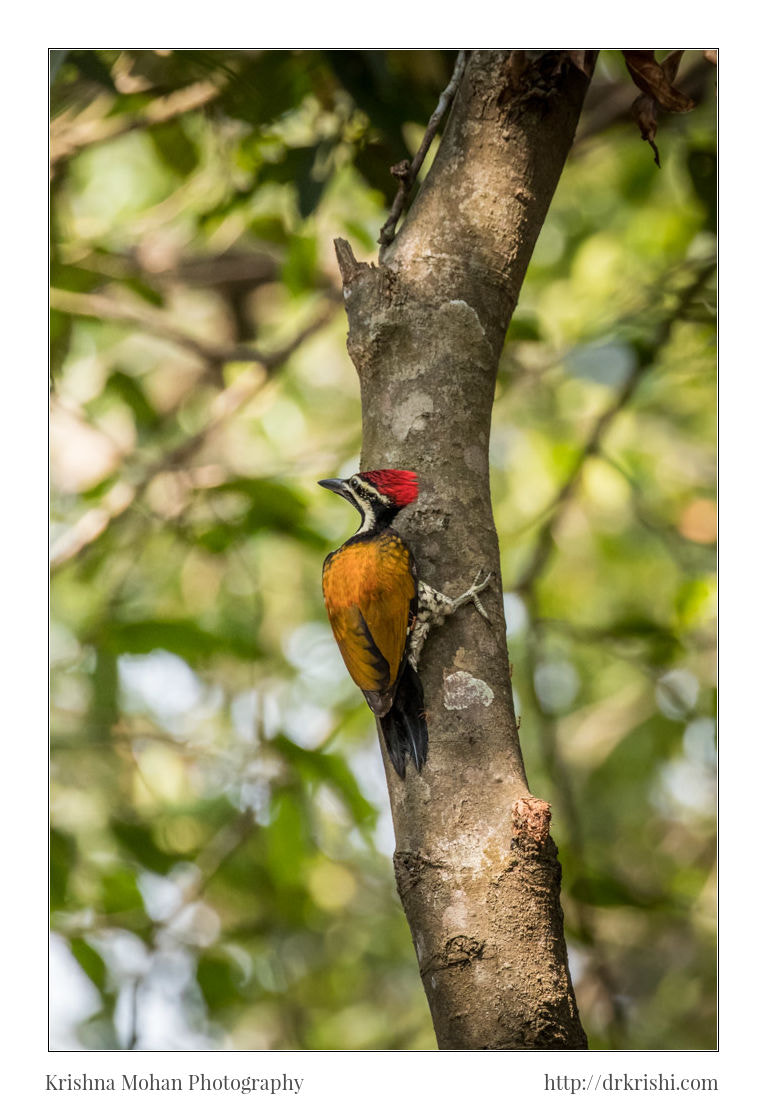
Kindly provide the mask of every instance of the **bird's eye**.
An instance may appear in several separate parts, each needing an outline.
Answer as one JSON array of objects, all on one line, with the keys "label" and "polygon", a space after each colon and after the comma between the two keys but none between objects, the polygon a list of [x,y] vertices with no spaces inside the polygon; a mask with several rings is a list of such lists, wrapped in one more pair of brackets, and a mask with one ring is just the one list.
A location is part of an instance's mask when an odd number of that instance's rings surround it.
[{"label": "bird's eye", "polygon": [[360,488],[360,484],[357,478],[353,477],[350,481],[350,486],[356,490]]}]

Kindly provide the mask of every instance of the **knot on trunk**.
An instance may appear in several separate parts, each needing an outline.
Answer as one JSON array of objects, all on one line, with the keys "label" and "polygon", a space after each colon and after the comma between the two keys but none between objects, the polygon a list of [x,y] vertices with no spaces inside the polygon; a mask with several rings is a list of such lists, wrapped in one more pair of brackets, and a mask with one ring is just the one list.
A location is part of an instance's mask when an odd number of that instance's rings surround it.
[{"label": "knot on trunk", "polygon": [[358,261],[355,257],[351,246],[347,241],[341,238],[335,238],[334,244],[337,261],[344,286],[348,286],[360,272],[371,268],[367,263]]},{"label": "knot on trunk", "polygon": [[548,802],[530,795],[521,796],[514,804],[512,810],[513,842],[527,842],[533,845],[542,846],[548,838],[551,819],[551,809]]},{"label": "knot on trunk", "polygon": [[477,939],[463,935],[458,935],[449,938],[444,947],[442,955],[444,964],[450,966],[467,964],[473,960],[481,959],[484,951],[485,943]]},{"label": "knot on trunk", "polygon": [[462,934],[457,934],[447,938],[429,958],[422,962],[421,975],[425,977],[433,972],[442,970],[464,968],[474,961],[483,959],[486,944],[484,940]]}]

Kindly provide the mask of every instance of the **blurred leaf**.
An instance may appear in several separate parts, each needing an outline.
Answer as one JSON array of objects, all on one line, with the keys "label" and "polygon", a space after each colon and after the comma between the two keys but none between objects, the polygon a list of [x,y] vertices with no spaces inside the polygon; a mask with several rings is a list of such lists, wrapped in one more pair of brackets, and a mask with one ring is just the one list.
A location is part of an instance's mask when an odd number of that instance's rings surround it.
[{"label": "blurred leaf", "polygon": [[165,165],[183,178],[191,174],[197,167],[199,158],[196,146],[188,137],[184,128],[182,120],[175,120],[150,127],[147,132],[157,154]]},{"label": "blurred leaf", "polygon": [[319,201],[325,184],[314,176],[313,172],[319,148],[319,143],[310,146],[287,148],[281,159],[275,162],[266,162],[262,165],[259,176],[261,182],[289,183],[294,185],[296,189],[299,213],[303,219],[311,214]]},{"label": "blurred leaf", "polygon": [[359,242],[365,251],[374,251],[376,243],[376,238],[369,232],[367,228],[358,221],[351,219],[344,220],[344,228],[348,234]]},{"label": "blurred leaf", "polygon": [[223,83],[236,77],[236,72],[228,63],[226,52],[199,50],[172,50],[161,54],[156,50],[122,50],[123,57],[130,59],[130,74],[151,86],[153,95],[165,95],[201,80],[218,79]]},{"label": "blurred leaf", "polygon": [[80,937],[72,937],[69,942],[72,953],[82,969],[97,989],[103,993],[106,986],[107,978],[107,969],[103,959],[95,949]]},{"label": "blurred leaf", "polygon": [[680,624],[684,628],[694,624],[702,612],[712,607],[714,598],[715,588],[710,579],[690,579],[682,583],[677,592],[675,603],[676,614]]},{"label": "blurred leaf", "polygon": [[[602,820],[608,807],[614,818],[629,806],[637,807],[637,794],[643,799],[646,793],[647,779],[675,750],[681,737],[681,728],[678,721],[672,721],[659,714],[655,714],[636,728],[626,733],[604,761],[592,773],[589,785],[589,793],[607,789],[613,792],[609,799],[602,799]],[[588,800],[583,798],[583,814],[588,812]]]},{"label": "blurred leaf", "polygon": [[118,868],[101,874],[101,904],[104,914],[121,914],[134,911],[143,911],[144,907],[143,900],[133,871],[126,868]]},{"label": "blurred leaf", "polygon": [[317,256],[317,245],[314,236],[293,236],[282,269],[282,279],[286,287],[294,296],[313,288],[315,283]]},{"label": "blurred leaf", "polygon": [[107,59],[115,57],[113,52],[109,52],[90,50],[70,50],[65,52],[67,66],[75,67],[82,76],[109,91],[116,94],[117,92],[112,75],[111,66]]},{"label": "blurred leaf", "polygon": [[128,622],[115,621],[105,626],[102,632],[102,641],[114,654],[147,654],[151,651],[161,649],[177,655],[192,663],[204,661],[219,652],[226,653],[232,646],[225,636],[205,629],[191,619],[168,619],[139,620]]},{"label": "blurred leaf", "polygon": [[135,91],[123,93],[115,100],[107,114],[111,116],[133,116],[140,117],[146,108],[151,104],[159,90],[150,91]]},{"label": "blurred leaf", "polygon": [[101,1012],[86,1019],[80,1026],[78,1031],[84,1047],[89,1049],[116,1050],[123,1047],[120,1043],[113,1019]]},{"label": "blurred leaf", "polygon": [[330,785],[348,809],[358,827],[363,830],[372,830],[377,816],[377,811],[363,795],[352,772],[343,758],[335,753],[306,749],[296,744],[283,735],[278,735],[270,742],[271,746],[281,754],[303,780]]},{"label": "blurred leaf", "polygon": [[51,375],[54,379],[60,375],[61,369],[68,354],[72,333],[72,317],[57,310],[50,310],[50,353]]},{"label": "blurred leaf", "polygon": [[653,661],[660,663],[672,658],[676,650],[681,648],[678,638],[671,629],[641,614],[627,616],[605,627],[602,634],[608,639],[632,639],[642,641],[651,649]]},{"label": "blurred leaf", "polygon": [[165,300],[163,294],[153,287],[148,281],[136,276],[128,276],[120,279],[120,284],[129,289],[143,300],[155,307],[163,307]]},{"label": "blurred leaf", "polygon": [[174,816],[187,815],[195,818],[209,825],[212,830],[218,830],[230,825],[240,816],[241,812],[225,794],[214,794],[209,796],[204,795],[193,797],[188,804],[174,809]]},{"label": "blurred leaf", "polygon": [[216,523],[196,529],[194,535],[194,542],[199,546],[212,553],[220,553],[225,551],[239,539],[244,533],[244,529],[240,526],[239,522],[235,524],[230,521],[217,521]]},{"label": "blurred leaf", "polygon": [[119,844],[137,864],[150,871],[165,875],[185,856],[181,853],[170,854],[159,848],[155,841],[150,827],[135,821],[126,821],[114,818],[110,822],[110,827]]},{"label": "blurred leaf", "polygon": [[657,898],[640,894],[635,888],[612,875],[604,874],[580,875],[570,887],[570,894],[579,901],[595,906],[629,906],[649,908],[660,903]]},{"label": "blurred leaf", "polygon": [[157,425],[159,418],[158,414],[148,399],[144,390],[138,379],[118,369],[113,371],[107,380],[104,392],[112,392],[128,405],[133,413],[138,427],[144,430],[152,429]]},{"label": "blurred leaf", "polygon": [[265,831],[267,865],[276,885],[287,887],[301,885],[303,881],[303,866],[311,844],[311,839],[305,804],[295,791],[282,790],[273,797],[271,820]]},{"label": "blurred leaf", "polygon": [[284,220],[279,216],[263,215],[250,219],[248,223],[248,230],[255,239],[268,243],[284,245],[290,241]]},{"label": "blurred leaf", "polygon": [[110,742],[112,729],[119,717],[119,707],[117,661],[116,654],[111,651],[107,643],[102,638],[96,646],[96,662],[92,680],[89,725],[91,736],[95,744],[106,744]]},{"label": "blurred leaf", "polygon": [[[258,513],[263,527],[277,528],[283,531],[295,518],[304,514],[306,510],[305,500],[289,484],[273,479],[241,477],[233,477],[215,487],[216,491],[243,493],[251,500],[253,514]],[[249,523],[256,524],[255,515]]]},{"label": "blurred leaf", "polygon": [[68,900],[69,877],[77,858],[76,842],[72,836],[54,828],[50,831],[50,898],[51,910],[54,911],[64,907]]},{"label": "blurred leaf", "polygon": [[330,51],[324,53],[337,77],[388,143],[392,154],[388,166],[407,155],[402,136],[402,124],[411,121],[426,123],[434,110],[437,99],[450,78],[456,55],[455,51],[439,58],[435,52],[424,52],[420,57],[408,58],[398,51],[362,50]]},{"label": "blurred leaf", "polygon": [[425,126],[453,70],[456,55],[454,51],[423,51],[411,59],[397,51],[326,51],[326,56],[336,76],[374,126],[357,141],[353,164],[370,186],[380,192],[386,203],[391,203],[396,192],[397,184],[390,172],[391,166],[403,160],[409,153],[403,137],[402,123],[417,122]]},{"label": "blurred leaf", "polygon": [[390,147],[376,141],[372,140],[358,145],[354,158],[354,166],[372,188],[380,192],[383,202],[391,204],[397,191],[397,183],[391,172],[391,166],[398,162],[397,154],[403,155],[402,147]]},{"label": "blurred leaf", "polygon": [[51,285],[56,288],[77,292],[90,292],[104,284],[104,276],[85,267],[73,265],[67,265],[55,260],[51,264]]},{"label": "blurred leaf", "polygon": [[[51,266],[51,283],[54,288],[75,292],[93,292],[101,289],[107,282],[113,280],[100,271],[84,266],[67,265],[54,261]],[[118,278],[119,284],[135,293],[142,299],[156,307],[163,306],[164,297],[145,280],[135,275],[125,275]],[[95,252],[97,256],[101,255],[110,261],[108,252]],[[63,315],[57,310],[52,311],[57,315]]]},{"label": "blurred leaf", "polygon": [[197,214],[197,222],[201,231],[206,235],[212,235],[224,221],[234,214],[248,209],[253,193],[254,186],[242,186],[228,189],[223,197],[216,203]]},{"label": "blurred leaf", "polygon": [[252,125],[261,125],[276,119],[297,105],[312,89],[313,56],[310,51],[302,53],[301,64],[296,64],[296,56],[290,51],[268,51],[260,51],[256,57],[243,56],[237,59],[236,72],[231,69],[232,76],[219,101],[221,109],[227,114]]},{"label": "blurred leaf", "polygon": [[103,496],[115,485],[115,475],[109,475],[109,476],[95,483],[94,485],[80,491],[80,495],[84,503],[100,501]]},{"label": "blurred leaf", "polygon": [[534,317],[515,313],[508,328],[505,342],[510,343],[522,341],[530,341],[535,342],[540,340],[540,330],[538,320]]},{"label": "blurred leaf", "polygon": [[687,166],[693,186],[698,197],[704,206],[706,214],[705,227],[713,232],[717,225],[717,162],[716,153],[713,148],[702,148],[698,147],[690,150],[687,156]]},{"label": "blurred leaf", "polygon": [[215,1013],[232,1005],[243,1001],[242,988],[243,975],[241,970],[229,956],[215,951],[207,951],[200,954],[197,965],[196,978],[206,1003],[212,1012]]},{"label": "blurred leaf", "polygon": [[249,501],[240,513],[232,513],[226,520],[220,519],[214,525],[201,528],[196,534],[196,542],[212,551],[223,551],[228,544],[261,531],[268,531],[290,536],[319,550],[327,548],[327,539],[306,524],[308,514],[305,500],[288,484],[276,480],[238,477],[224,482],[213,488],[211,494],[231,492],[242,493]]}]

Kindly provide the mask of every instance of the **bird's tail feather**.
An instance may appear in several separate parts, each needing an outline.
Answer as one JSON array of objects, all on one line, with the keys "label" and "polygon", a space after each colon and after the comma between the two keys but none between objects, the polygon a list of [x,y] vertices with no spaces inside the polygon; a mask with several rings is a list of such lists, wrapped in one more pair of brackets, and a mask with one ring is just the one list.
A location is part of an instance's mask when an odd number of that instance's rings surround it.
[{"label": "bird's tail feather", "polygon": [[407,760],[411,759],[419,773],[426,761],[428,750],[428,734],[425,717],[423,689],[416,671],[406,662],[402,672],[393,703],[389,713],[378,719],[381,733],[392,763],[398,775],[404,780]]}]

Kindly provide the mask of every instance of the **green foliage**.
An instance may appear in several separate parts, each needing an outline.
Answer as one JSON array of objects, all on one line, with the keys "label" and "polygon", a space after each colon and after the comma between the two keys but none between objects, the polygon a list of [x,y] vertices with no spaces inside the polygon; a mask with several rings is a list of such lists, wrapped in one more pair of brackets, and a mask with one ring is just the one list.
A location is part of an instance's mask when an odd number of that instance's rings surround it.
[{"label": "green foliage", "polygon": [[66,907],[70,876],[76,863],[76,845],[73,837],[55,828],[51,830],[50,845],[50,903],[52,911]]},{"label": "green foliage", "polygon": [[105,992],[107,984],[107,967],[102,957],[88,944],[80,937],[73,937],[70,941],[70,949],[81,968],[99,991]]},{"label": "green foliage", "polygon": [[[69,552],[54,575],[52,608],[53,800],[50,894],[54,928],[83,989],[59,1041],[88,1047],[433,1048],[433,1032],[391,871],[391,831],[372,719],[346,675],[326,623],[319,586],[321,559],[350,529],[349,508],[315,495],[315,480],[353,470],[360,447],[359,388],[346,352],[342,310],[268,371],[194,351],[194,340],[273,353],[298,338],[338,289],[331,239],[348,234],[359,254],[371,254],[396,186],[388,168],[408,154],[406,137],[425,124],[453,67],[449,52],[61,51],[53,61],[54,146],[80,112],[117,130],[84,142],[55,164],[51,281],[71,298],[52,313],[54,544]],[[537,794],[553,799],[572,967],[581,1010],[593,1047],[704,1048],[714,1044],[714,432],[714,290],[701,276],[714,251],[715,155],[711,99],[687,115],[661,119],[662,171],[627,121],[576,143],[533,257],[501,361],[491,449],[492,491],[501,547],[516,700],[529,779]],[[158,102],[200,83],[212,89],[206,105],[152,123]],[[158,998],[175,1018],[150,1040],[144,1016]],[[620,69],[606,56],[595,78],[606,97]],[[94,294],[131,313],[106,317]],[[524,576],[547,534],[550,538],[531,580]],[[598,420],[615,409],[588,451]],[[243,277],[242,258],[264,264]]]}]

